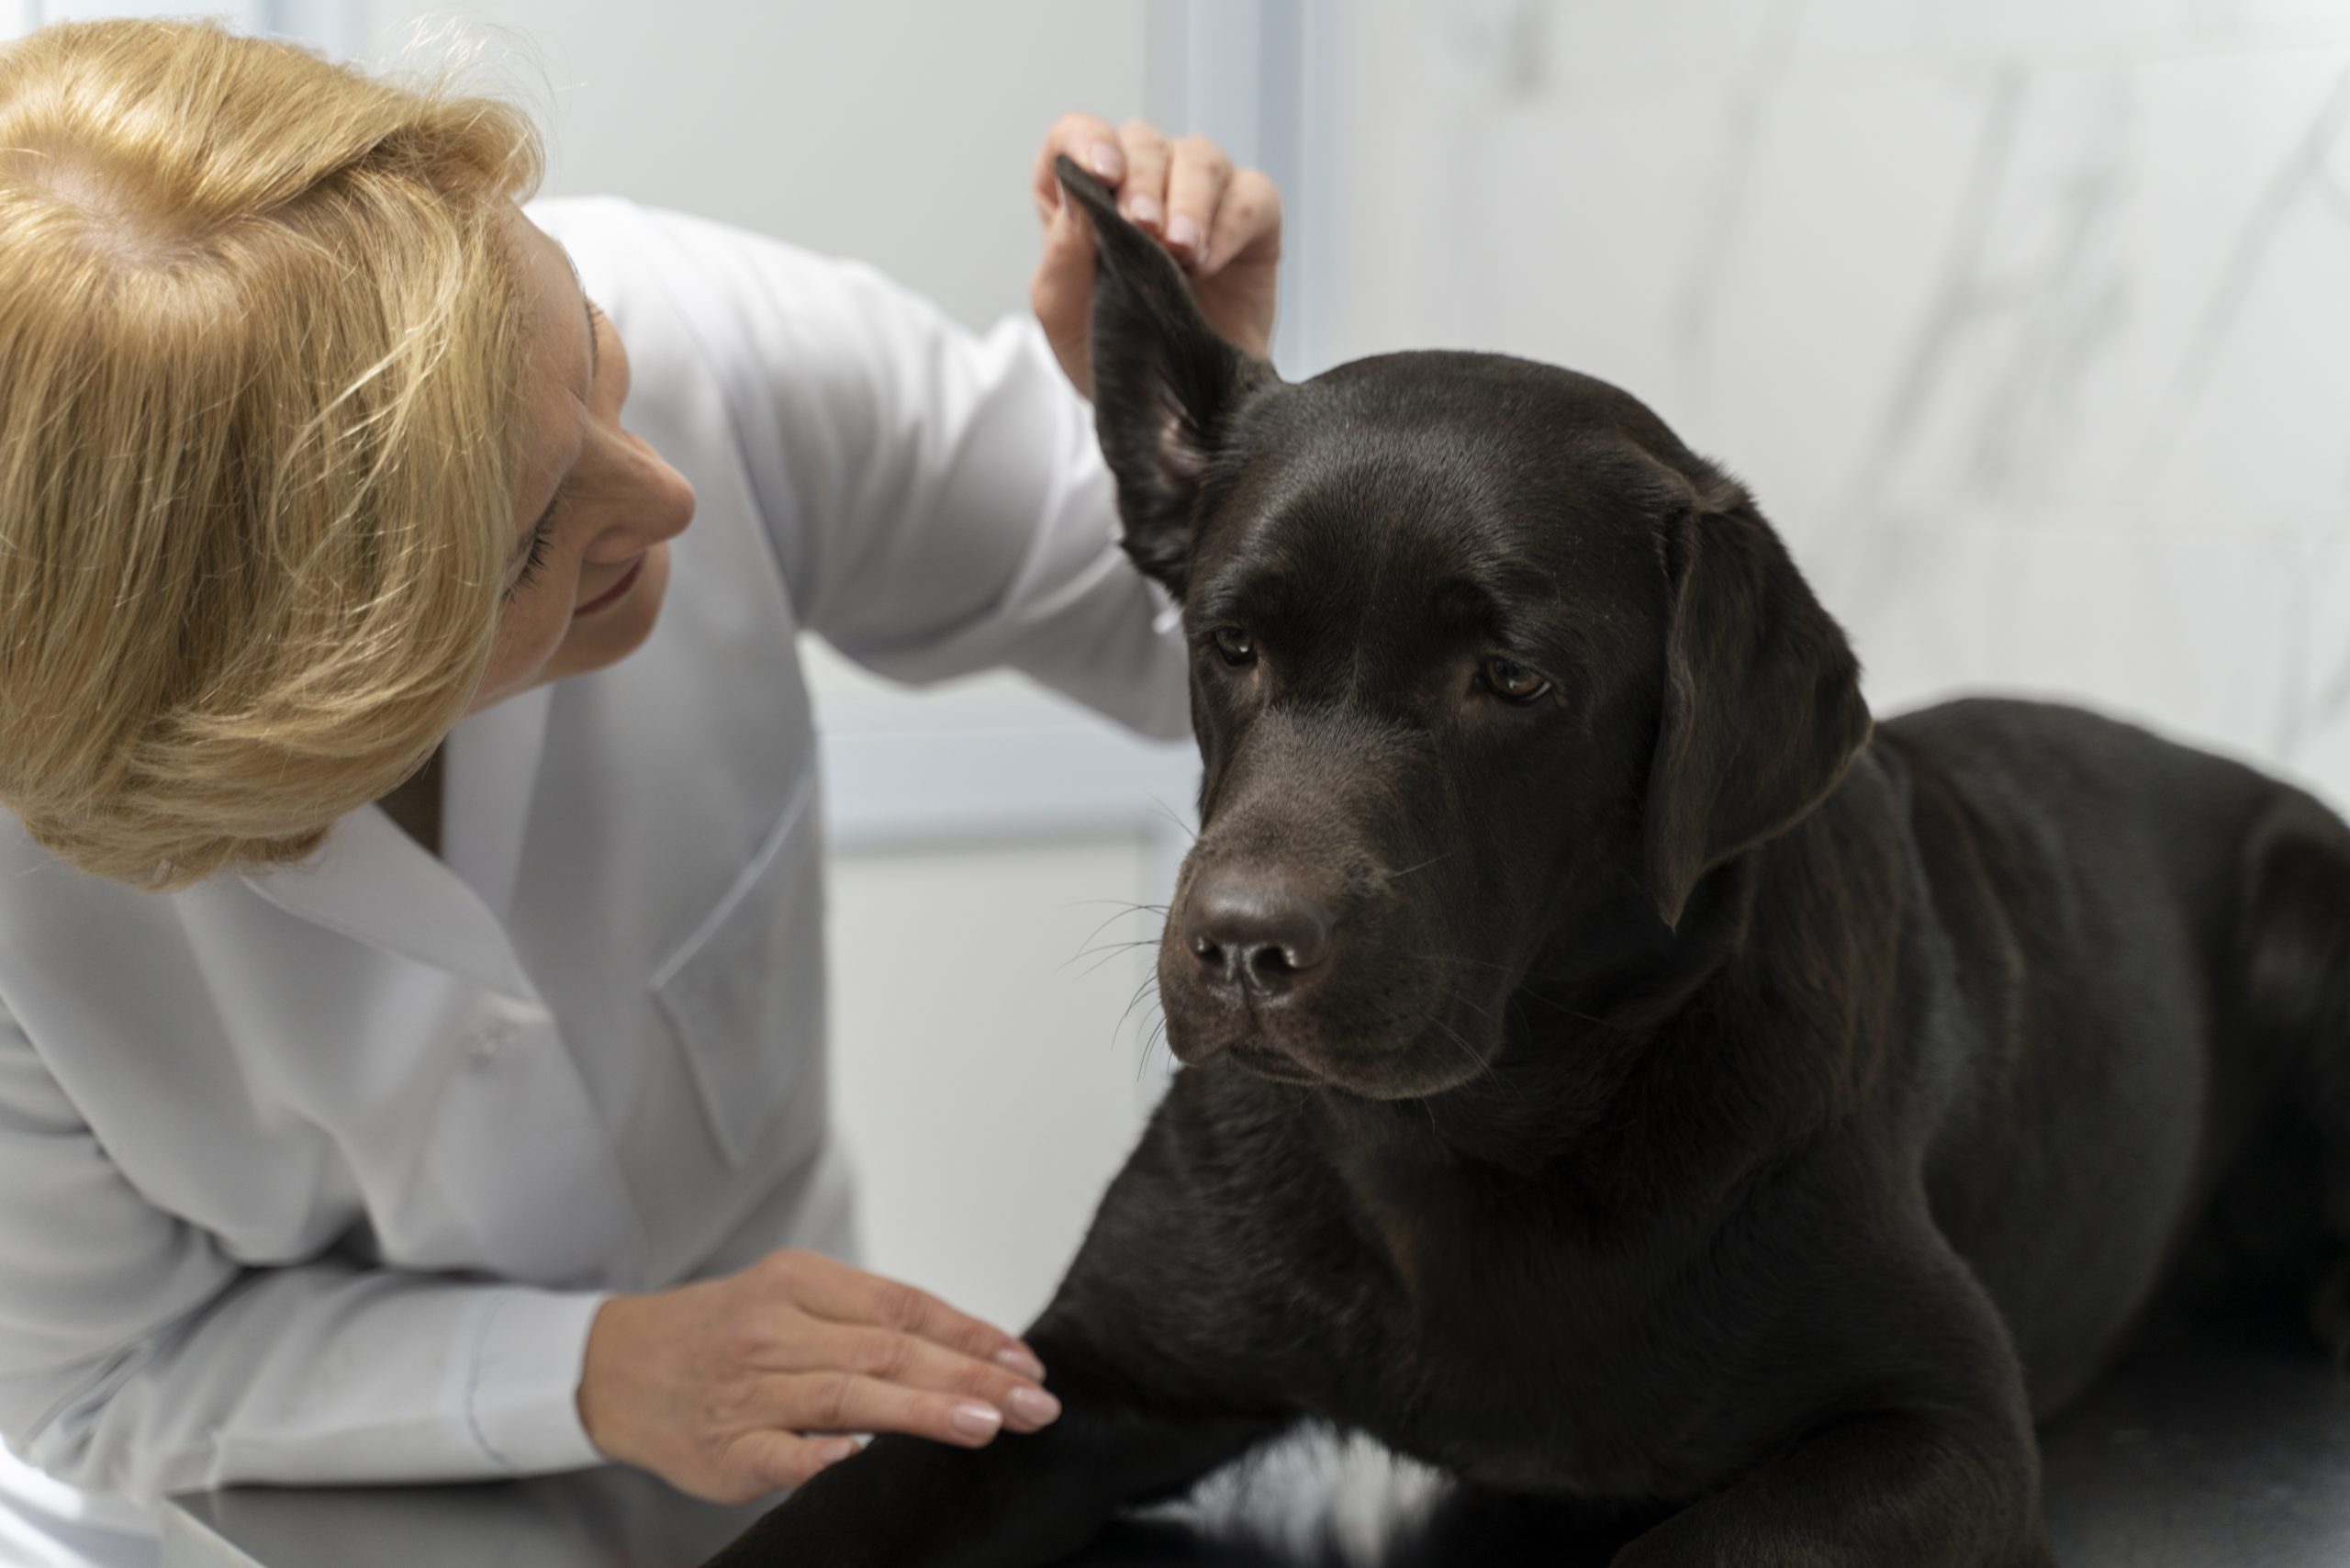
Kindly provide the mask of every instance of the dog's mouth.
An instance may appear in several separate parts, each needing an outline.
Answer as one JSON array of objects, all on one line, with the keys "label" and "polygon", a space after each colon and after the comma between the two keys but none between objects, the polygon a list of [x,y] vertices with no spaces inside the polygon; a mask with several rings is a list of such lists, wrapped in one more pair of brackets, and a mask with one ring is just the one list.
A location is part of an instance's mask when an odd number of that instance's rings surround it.
[{"label": "dog's mouth", "polygon": [[1265,1081],[1291,1087],[1315,1088],[1327,1086],[1331,1081],[1286,1051],[1250,1041],[1240,1041],[1229,1047],[1227,1054],[1235,1066]]},{"label": "dog's mouth", "polygon": [[1417,1099],[1446,1092],[1483,1076],[1492,1068],[1491,1047],[1471,1044],[1455,1025],[1438,1016],[1399,1035],[1391,1046],[1334,1053],[1318,1040],[1283,1038],[1284,1031],[1262,1025],[1228,1034],[1200,1049],[1177,1049],[1178,1058],[1198,1064],[1219,1057],[1259,1081],[1292,1088],[1334,1089],[1371,1100]]}]

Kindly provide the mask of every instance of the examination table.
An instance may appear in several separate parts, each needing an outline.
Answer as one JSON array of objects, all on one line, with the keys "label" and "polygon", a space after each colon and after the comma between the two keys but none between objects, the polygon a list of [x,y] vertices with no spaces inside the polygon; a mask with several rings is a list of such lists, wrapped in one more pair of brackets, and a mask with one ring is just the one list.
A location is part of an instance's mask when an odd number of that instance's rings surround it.
[{"label": "examination table", "polygon": [[[2343,1568],[2350,1563],[2350,1389],[2314,1356],[2207,1338],[2180,1341],[2128,1365],[2043,1434],[2049,1520],[2064,1568]],[[491,1485],[319,1491],[235,1489],[184,1495],[169,1500],[164,1520],[162,1568],[690,1568],[758,1513],[758,1507],[722,1509],[685,1499],[643,1474],[612,1469]],[[1285,1559],[1259,1548],[1218,1543],[1212,1509],[1144,1526],[1123,1526],[1072,1562],[1103,1568],[1171,1568],[1175,1563],[1277,1568]],[[1339,1466],[1321,1495],[1295,1495],[1292,1506],[1321,1518],[1333,1508],[1329,1488],[1378,1486],[1394,1473],[1383,1465]],[[1247,1504],[1246,1517],[1262,1517],[1269,1500],[1259,1494]]]}]

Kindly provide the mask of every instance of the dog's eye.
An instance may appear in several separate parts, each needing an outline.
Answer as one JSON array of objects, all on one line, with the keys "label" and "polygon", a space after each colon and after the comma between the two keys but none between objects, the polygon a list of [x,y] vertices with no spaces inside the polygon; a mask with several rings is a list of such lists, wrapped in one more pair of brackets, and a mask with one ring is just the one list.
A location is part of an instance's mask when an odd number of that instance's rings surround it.
[{"label": "dog's eye", "polygon": [[1218,654],[1228,665],[1238,666],[1253,663],[1258,655],[1254,640],[1245,632],[1236,627],[1225,626],[1216,629],[1212,634],[1212,640]]},{"label": "dog's eye", "polygon": [[1513,660],[1497,656],[1485,659],[1479,669],[1479,680],[1489,691],[1513,703],[1529,703],[1548,693],[1552,686],[1549,680]]}]

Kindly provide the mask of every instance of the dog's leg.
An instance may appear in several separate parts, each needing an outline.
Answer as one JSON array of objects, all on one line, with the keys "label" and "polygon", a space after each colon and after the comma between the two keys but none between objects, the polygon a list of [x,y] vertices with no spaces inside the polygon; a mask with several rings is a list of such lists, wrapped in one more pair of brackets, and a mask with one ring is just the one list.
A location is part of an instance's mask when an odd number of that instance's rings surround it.
[{"label": "dog's leg", "polygon": [[1238,1230],[1260,1222],[1216,1201],[1237,1185],[1215,1169],[1212,1133],[1183,1126],[1181,1082],[1110,1191],[1056,1301],[1025,1337],[1045,1364],[1063,1416],[1034,1435],[1004,1434],[979,1451],[890,1436],[815,1477],[712,1562],[711,1568],[1033,1568],[1078,1550],[1123,1505],[1169,1495],[1292,1423],[1296,1411],[1280,1392],[1307,1349],[1331,1339],[1299,1320],[1294,1302],[1267,1297]]},{"label": "dog's leg", "polygon": [[2039,1461],[2020,1372],[2009,1339],[1987,1297],[1952,1258],[1949,1268],[1908,1282],[1883,1282],[1867,1309],[1841,1319],[1869,1338],[1822,1347],[1822,1369],[1845,1364],[1844,1415],[1820,1425],[1778,1459],[1643,1534],[1616,1557],[1614,1568],[2046,1568],[2054,1564],[2039,1506]]},{"label": "dog's leg", "polygon": [[2281,1116],[2304,1120],[2315,1136],[2315,1159],[2323,1185],[2322,1244],[2333,1256],[2316,1266],[2319,1277],[2308,1308],[2311,1327],[2339,1367],[2350,1367],[2350,828],[2311,799],[2292,791],[2272,807],[2248,838],[2242,943],[2245,992],[2253,1028],[2289,1064]]},{"label": "dog's leg", "polygon": [[1907,1568],[2053,1568],[2054,1560],[2040,1521],[2017,1516],[2018,1471],[2029,1459],[1986,1453],[1942,1416],[1919,1411],[1852,1420],[1813,1435],[1788,1457],[1641,1537],[1616,1557],[1614,1568],[1874,1568],[1897,1563]]},{"label": "dog's leg", "polygon": [[1066,1410],[1055,1425],[1029,1437],[1001,1437],[985,1450],[969,1451],[904,1437],[878,1438],[864,1452],[819,1474],[711,1562],[711,1568],[1029,1568],[1059,1560],[1085,1544],[1120,1505],[1175,1492],[1280,1428],[1264,1417],[1155,1409],[1114,1393],[1115,1382],[1078,1374],[1068,1346],[1037,1335],[1036,1348],[1047,1360]]}]

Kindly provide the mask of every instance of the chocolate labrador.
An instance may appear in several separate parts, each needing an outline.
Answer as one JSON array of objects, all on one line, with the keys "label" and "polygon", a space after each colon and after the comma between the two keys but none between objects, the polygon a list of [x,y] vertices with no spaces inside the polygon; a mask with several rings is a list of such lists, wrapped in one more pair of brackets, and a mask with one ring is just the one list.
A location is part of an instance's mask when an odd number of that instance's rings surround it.
[{"label": "chocolate labrador", "polygon": [[2081,711],[1975,700],[1871,724],[1852,650],[1743,488],[1621,390],[1570,372],[1484,353],[1399,353],[1287,385],[1206,328],[1173,264],[1078,170],[1060,174],[1101,241],[1093,333],[1099,425],[1132,558],[1177,599],[1190,641],[1203,830],[1183,868],[1158,959],[1170,1045],[1184,1064],[1031,1340],[1067,1410],[1055,1427],[971,1452],[890,1437],[804,1486],[717,1560],[732,1568],[1024,1568],[1074,1551],[1123,1504],[1166,1495],[1301,1421],[1361,1430],[1483,1491],[1535,1506],[1561,1564],[2043,1568],[2034,1422],[2080,1392],[2158,1307],[2314,1302],[2308,1322],[2341,1353],[2350,1149],[2350,829],[2304,792]]}]

